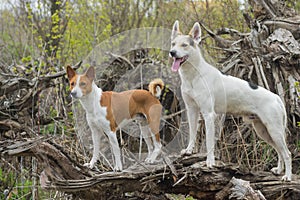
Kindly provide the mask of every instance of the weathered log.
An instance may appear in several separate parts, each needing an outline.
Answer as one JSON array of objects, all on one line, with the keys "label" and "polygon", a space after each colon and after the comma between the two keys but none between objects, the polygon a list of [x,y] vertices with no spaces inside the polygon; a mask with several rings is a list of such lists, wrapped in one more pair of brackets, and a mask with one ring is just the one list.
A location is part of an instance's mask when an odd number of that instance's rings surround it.
[{"label": "weathered log", "polygon": [[[143,163],[136,164],[121,172],[115,172],[93,171],[79,164],[62,151],[63,148],[51,143],[49,138],[38,138],[20,142],[15,142],[9,141],[1,142],[0,153],[4,159],[8,156],[35,156],[42,167],[42,171],[40,177],[40,182],[42,187],[48,190],[58,190],[82,199],[124,199],[129,197],[134,194],[145,197],[147,196],[165,198],[164,194],[171,193],[189,195],[201,199],[228,199],[230,195],[233,199],[239,197],[236,195],[254,196],[259,197],[259,192],[253,190],[260,190],[263,195],[268,199],[274,199],[281,196],[285,199],[292,199],[300,194],[300,177],[293,174],[293,181],[289,182],[284,182],[280,181],[281,176],[276,176],[269,172],[244,172],[236,166],[217,162],[217,166],[213,168],[208,168],[203,164],[204,156],[197,154],[185,157],[179,157],[173,162],[163,162],[152,165],[147,165]],[[250,184],[242,186],[232,177],[249,181]],[[248,189],[237,189],[238,187]],[[246,182],[239,181],[244,184]],[[231,184],[230,188],[227,184]]]}]

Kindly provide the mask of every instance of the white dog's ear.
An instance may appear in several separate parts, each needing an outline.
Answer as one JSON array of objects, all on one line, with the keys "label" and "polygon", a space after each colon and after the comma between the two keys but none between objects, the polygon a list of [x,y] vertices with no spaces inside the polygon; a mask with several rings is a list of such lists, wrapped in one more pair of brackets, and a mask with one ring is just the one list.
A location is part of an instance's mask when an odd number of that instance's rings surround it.
[{"label": "white dog's ear", "polygon": [[191,30],[189,34],[195,41],[198,45],[201,40],[201,28],[199,23],[197,22],[196,22]]},{"label": "white dog's ear", "polygon": [[180,21],[176,20],[173,26],[171,37],[171,40],[175,39],[177,36],[182,34],[180,31],[179,26],[179,22]]}]

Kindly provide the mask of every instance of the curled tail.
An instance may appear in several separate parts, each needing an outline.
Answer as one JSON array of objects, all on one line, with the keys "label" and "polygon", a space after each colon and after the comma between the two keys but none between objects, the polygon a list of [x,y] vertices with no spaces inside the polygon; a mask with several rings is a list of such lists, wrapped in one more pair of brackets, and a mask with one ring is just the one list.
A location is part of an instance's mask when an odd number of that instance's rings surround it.
[{"label": "curled tail", "polygon": [[157,78],[159,79],[155,79],[150,82],[148,88],[150,93],[154,96],[158,98],[159,98],[161,94],[164,87],[164,83],[161,79]]}]

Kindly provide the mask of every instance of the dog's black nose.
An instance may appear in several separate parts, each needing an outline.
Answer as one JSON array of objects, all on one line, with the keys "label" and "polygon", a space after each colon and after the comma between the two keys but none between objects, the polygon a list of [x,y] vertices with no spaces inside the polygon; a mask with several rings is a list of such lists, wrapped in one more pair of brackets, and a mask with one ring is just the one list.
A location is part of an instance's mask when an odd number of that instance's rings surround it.
[{"label": "dog's black nose", "polygon": [[176,51],[174,50],[173,50],[168,53],[172,56],[170,57],[175,57],[176,55]]},{"label": "dog's black nose", "polygon": [[76,97],[76,91],[73,91],[69,94],[73,97]]}]

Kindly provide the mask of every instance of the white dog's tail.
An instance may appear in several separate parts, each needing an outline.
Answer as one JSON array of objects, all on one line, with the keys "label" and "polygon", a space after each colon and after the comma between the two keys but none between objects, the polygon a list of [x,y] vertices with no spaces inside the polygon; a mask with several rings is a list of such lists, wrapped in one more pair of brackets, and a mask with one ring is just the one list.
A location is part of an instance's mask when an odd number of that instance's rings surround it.
[{"label": "white dog's tail", "polygon": [[154,96],[158,98],[159,98],[161,94],[163,89],[164,89],[164,83],[161,79],[157,78],[159,79],[155,79],[150,82],[148,88],[150,93]]}]

